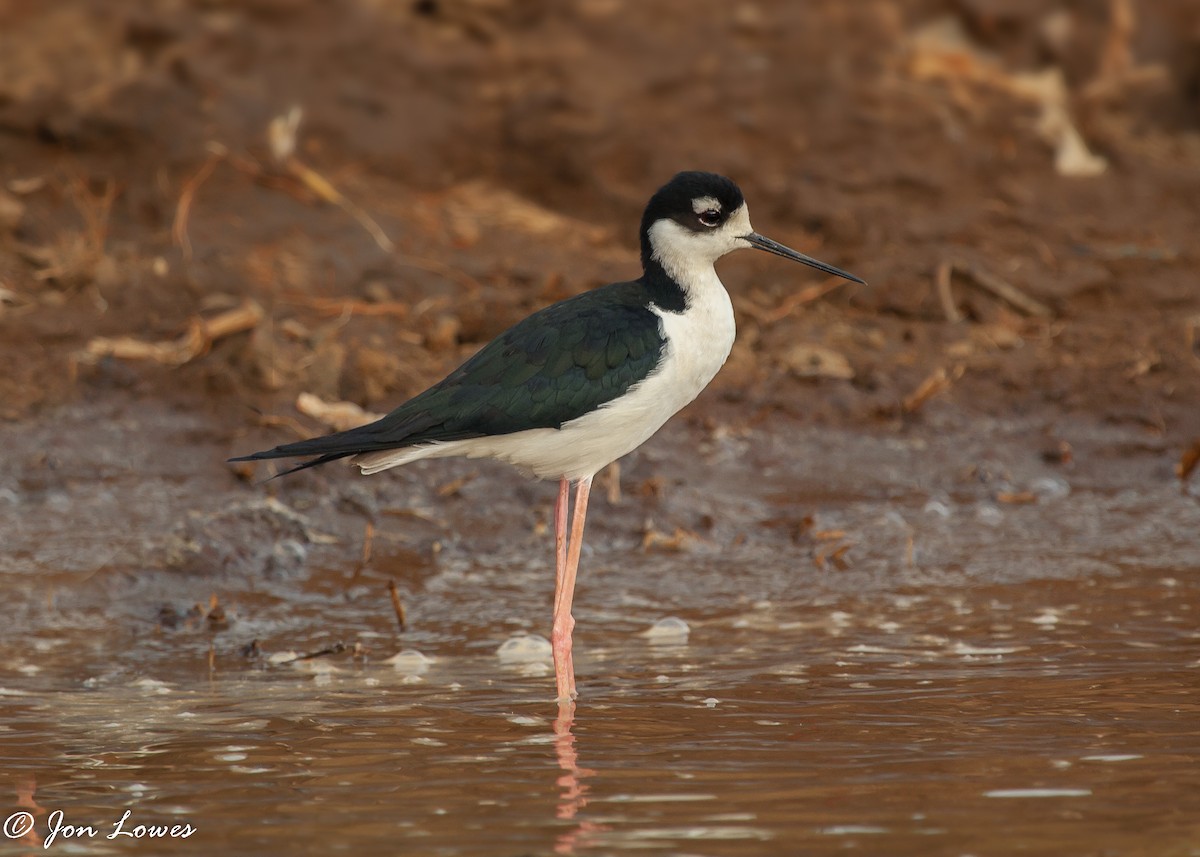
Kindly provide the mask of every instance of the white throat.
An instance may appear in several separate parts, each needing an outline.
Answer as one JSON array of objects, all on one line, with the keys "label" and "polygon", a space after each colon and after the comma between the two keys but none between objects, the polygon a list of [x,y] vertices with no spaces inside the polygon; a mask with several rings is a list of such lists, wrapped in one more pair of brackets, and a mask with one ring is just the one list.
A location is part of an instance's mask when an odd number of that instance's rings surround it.
[{"label": "white throat", "polygon": [[735,320],[731,300],[715,270],[714,262],[729,251],[750,246],[739,237],[753,232],[744,204],[721,227],[705,232],[695,232],[670,219],[657,220],[649,229],[652,257],[685,292],[685,306],[682,312],[673,312],[652,305],[652,310],[660,317],[661,331],[666,341],[663,361],[659,369],[639,385],[638,394],[647,398],[661,413],[662,421],[694,399],[716,374],[727,358],[735,339]]},{"label": "white throat", "polygon": [[689,304],[704,299],[705,293],[715,289],[724,294],[724,288],[717,277],[714,266],[715,261],[733,250],[750,247],[741,237],[753,232],[747,206],[743,203],[720,227],[704,232],[696,232],[670,219],[661,219],[652,224],[649,229],[651,256],[685,292]]}]

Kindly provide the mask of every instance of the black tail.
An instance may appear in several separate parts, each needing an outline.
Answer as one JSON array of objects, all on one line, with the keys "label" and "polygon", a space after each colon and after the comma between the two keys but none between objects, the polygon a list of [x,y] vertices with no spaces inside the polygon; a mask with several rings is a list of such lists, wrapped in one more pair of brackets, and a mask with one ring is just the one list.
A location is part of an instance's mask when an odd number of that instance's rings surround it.
[{"label": "black tail", "polygon": [[[281,476],[355,455],[405,447],[425,443],[457,440],[481,436],[483,432],[473,425],[455,425],[447,417],[447,411],[453,413],[453,408],[448,408],[442,385],[438,385],[410,400],[375,422],[332,434],[277,446],[271,449],[229,459],[230,462],[313,456],[313,458],[279,474]],[[430,398],[440,395],[442,399],[434,400]]]},{"label": "black tail", "polygon": [[228,459],[229,462],[251,461],[309,456],[317,457],[277,474],[274,478],[365,452],[380,450],[378,439],[365,435],[361,427],[325,436],[280,445],[270,449]]}]

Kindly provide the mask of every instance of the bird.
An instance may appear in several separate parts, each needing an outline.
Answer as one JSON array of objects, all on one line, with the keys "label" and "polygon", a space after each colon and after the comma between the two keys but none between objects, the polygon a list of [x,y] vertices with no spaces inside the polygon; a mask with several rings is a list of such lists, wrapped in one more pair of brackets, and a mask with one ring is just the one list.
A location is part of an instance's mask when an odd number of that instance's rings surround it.
[{"label": "bird", "polygon": [[[540,309],[497,336],[446,377],[377,420],[363,426],[230,459],[236,461],[310,457],[279,476],[345,458],[369,475],[422,459],[456,456],[498,459],[535,478],[559,481],[554,511],[556,572],[551,638],[558,704],[572,706],[578,695],[573,662],[573,600],[592,478],[603,468],[640,446],[709,384],[729,356],[736,334],[732,301],[716,272],[714,262],[737,249],[758,249],[864,285],[860,278],[771,240],[753,230],[743,193],[732,179],[710,172],[680,171],[650,197],[640,223],[641,277],[592,289]],[[569,494],[574,485],[574,504],[568,532]]]}]

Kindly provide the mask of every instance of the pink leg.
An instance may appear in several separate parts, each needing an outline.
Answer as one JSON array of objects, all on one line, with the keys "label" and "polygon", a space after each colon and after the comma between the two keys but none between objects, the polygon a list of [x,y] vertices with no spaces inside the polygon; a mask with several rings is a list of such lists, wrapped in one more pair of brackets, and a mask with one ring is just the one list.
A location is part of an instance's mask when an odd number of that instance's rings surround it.
[{"label": "pink leg", "polygon": [[554,602],[554,611],[555,621],[552,641],[557,683],[560,697],[563,693],[564,683],[570,685],[564,680],[563,675],[573,675],[573,665],[568,647],[565,663],[562,661],[561,646],[557,633],[559,612],[563,597],[563,591],[566,575],[567,551],[567,532],[569,489],[569,480],[561,479],[554,515],[555,526],[556,576]]},{"label": "pink leg", "polygon": [[568,703],[577,696],[572,659],[572,633],[574,625],[571,608],[582,544],[586,512],[592,479],[590,476],[577,483],[570,538],[564,547],[561,534],[565,529],[567,484],[565,480],[560,484],[559,500],[556,509],[556,537],[557,565],[555,607],[551,639],[553,650],[559,704]]},{"label": "pink leg", "polygon": [[556,560],[556,578],[555,601],[556,607],[561,597],[561,590],[567,555],[567,534],[566,530],[568,510],[569,488],[569,481],[563,478],[560,482],[558,495],[554,513]]}]

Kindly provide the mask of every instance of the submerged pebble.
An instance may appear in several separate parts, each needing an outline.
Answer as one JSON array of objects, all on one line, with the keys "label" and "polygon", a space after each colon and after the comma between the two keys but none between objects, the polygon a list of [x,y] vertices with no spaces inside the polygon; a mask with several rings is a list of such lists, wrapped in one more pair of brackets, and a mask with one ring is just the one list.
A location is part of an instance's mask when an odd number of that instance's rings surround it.
[{"label": "submerged pebble", "polygon": [[529,634],[518,634],[508,639],[498,648],[496,653],[502,663],[511,664],[523,664],[544,662],[548,660],[552,660],[553,654],[551,643],[545,638],[539,635]]},{"label": "submerged pebble", "polygon": [[1081,756],[1081,761],[1117,762],[1134,760],[1144,758],[1143,754],[1100,754],[1096,755]]},{"label": "submerged pebble", "polygon": [[1027,620],[1031,623],[1037,625],[1044,627],[1051,627],[1057,625],[1060,620],[1059,612],[1053,608],[1042,608],[1041,612],[1036,616]]},{"label": "submerged pebble", "polygon": [[416,650],[406,649],[387,659],[383,662],[391,665],[398,672],[408,676],[416,676],[421,675],[428,671],[433,660]]},{"label": "submerged pebble", "polygon": [[308,658],[302,657],[288,663],[295,671],[314,675],[318,680],[328,681],[334,673],[340,672],[339,666],[324,658]]},{"label": "submerged pebble", "polygon": [[171,686],[165,682],[150,678],[144,677],[131,682],[131,686],[148,693],[158,694],[163,695],[171,693]]},{"label": "submerged pebble", "polygon": [[690,627],[685,621],[677,617],[671,616],[660,619],[641,634],[653,645],[679,645],[687,643],[690,633]]},{"label": "submerged pebble", "polygon": [[989,526],[996,526],[1003,522],[1004,515],[1001,509],[997,505],[990,503],[984,502],[978,504],[975,511],[975,516],[978,521]]},{"label": "submerged pebble", "polygon": [[942,518],[949,518],[952,514],[951,505],[943,498],[931,498],[926,503],[923,508],[924,513],[935,515]]},{"label": "submerged pebble", "polygon": [[1064,479],[1053,477],[1046,477],[1035,480],[1030,487],[1031,491],[1043,502],[1060,499],[1069,496],[1071,492],[1070,484]]},{"label": "submerged pebble", "polygon": [[264,574],[268,577],[288,579],[296,576],[304,569],[308,554],[308,548],[298,540],[284,537],[273,546],[270,554],[266,559]]}]

